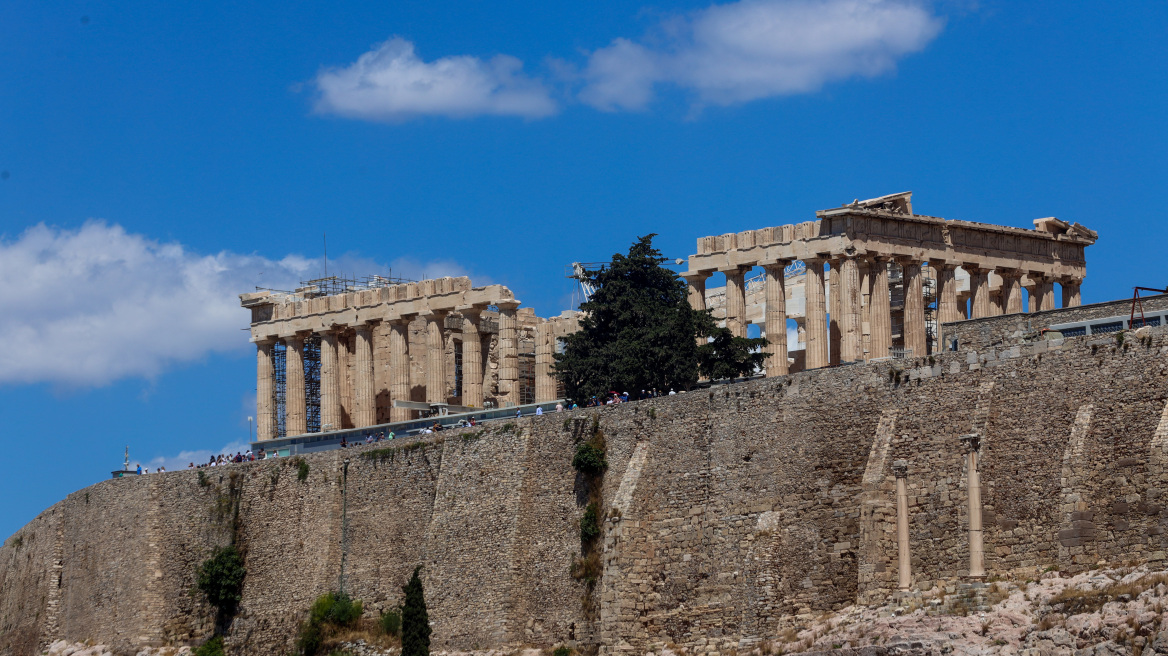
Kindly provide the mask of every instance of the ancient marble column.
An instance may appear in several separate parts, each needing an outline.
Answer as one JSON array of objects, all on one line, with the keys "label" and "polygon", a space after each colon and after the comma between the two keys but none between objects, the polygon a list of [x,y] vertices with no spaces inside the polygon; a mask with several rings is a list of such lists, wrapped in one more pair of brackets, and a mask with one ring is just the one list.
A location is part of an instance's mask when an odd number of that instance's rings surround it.
[{"label": "ancient marble column", "polygon": [[481,309],[472,307],[459,310],[463,317],[462,330],[462,388],[461,393],[462,405],[477,408],[483,406],[483,363],[479,323],[481,319]]},{"label": "ancient marble column", "polygon": [[891,467],[895,478],[896,490],[897,512],[896,516],[898,555],[898,589],[907,591],[911,586],[911,559],[909,537],[909,525],[907,483],[907,462],[903,460],[896,460]]},{"label": "ancient marble column", "polygon": [[356,335],[355,350],[354,387],[354,411],[352,420],[355,428],[362,428],[374,425],[376,421],[376,404],[374,374],[373,339],[373,325],[365,322],[354,327]]},{"label": "ancient marble column", "polygon": [[805,285],[806,305],[806,370],[828,366],[828,339],[824,277],[824,259],[807,259],[806,264],[806,281]]},{"label": "ancient marble column", "polygon": [[1021,275],[1020,271],[1008,269],[1002,269],[997,272],[1002,277],[1003,283],[1004,313],[1009,314],[1022,313],[1022,298]]},{"label": "ancient marble column", "polygon": [[870,328],[871,324],[871,276],[870,261],[865,257],[859,261],[861,300],[861,350],[863,354],[863,358],[866,362],[871,356]]},{"label": "ancient marble column", "polygon": [[938,320],[940,324],[951,323],[963,320],[958,306],[957,283],[955,275],[955,265],[942,262],[930,262],[931,266],[937,270],[938,296]]},{"label": "ancient marble column", "polygon": [[257,366],[256,437],[258,441],[275,439],[277,435],[276,398],[275,372],[273,358],[273,354],[275,343],[274,339],[256,342],[257,350]]},{"label": "ancient marble column", "polygon": [[771,377],[785,375],[789,372],[787,348],[785,270],[786,260],[763,265],[766,277],[765,298],[765,326],[768,343],[767,350],[769,355],[766,361],[766,376]]},{"label": "ancient marble column", "polygon": [[301,435],[307,432],[307,413],[303,353],[304,339],[297,335],[285,339],[286,352],[285,385],[285,432],[287,436]]},{"label": "ancient marble column", "polygon": [[968,502],[970,578],[981,579],[985,577],[984,562],[984,552],[982,518],[982,507],[980,491],[980,479],[978,467],[979,436],[975,434],[960,437],[966,450],[968,497]]},{"label": "ancient marble column", "polygon": [[1062,303],[1064,308],[1079,307],[1081,304],[1081,295],[1080,291],[1082,279],[1073,278],[1064,278],[1061,283],[1062,293]]},{"label": "ancient marble column", "polygon": [[426,402],[431,403],[447,403],[447,386],[445,348],[445,324],[446,312],[439,311],[425,315],[427,332],[426,337],[427,352],[426,367]]},{"label": "ancient marble column", "polygon": [[499,366],[498,389],[503,405],[519,405],[520,397],[518,363],[517,309],[519,302],[505,302],[497,304],[499,311]]},{"label": "ancient marble column", "polygon": [[977,319],[991,316],[990,288],[988,278],[988,270],[971,264],[966,264],[962,266],[969,273],[970,285],[972,318]]},{"label": "ancient marble column", "polygon": [[845,362],[854,362],[863,360],[861,327],[861,302],[859,269],[857,260],[853,257],[844,257],[839,262],[839,305],[840,319],[839,323],[840,335],[840,361]]},{"label": "ancient marble column", "polygon": [[[411,397],[411,386],[409,344],[409,325],[414,315],[410,315],[391,321],[389,338],[390,356],[390,392],[392,401],[409,401]],[[391,421],[406,421],[412,418],[414,412],[407,408],[392,407],[391,412]]]},{"label": "ancient marble column", "polygon": [[735,337],[747,337],[747,329],[745,299],[745,288],[744,277],[749,268],[734,267],[722,270],[726,278],[726,326]]},{"label": "ancient marble column", "polygon": [[891,331],[891,307],[888,268],[889,259],[878,255],[870,266],[871,283],[870,306],[871,358],[889,358],[892,344]]},{"label": "ancient marble column", "polygon": [[920,263],[908,259],[901,261],[904,283],[904,326],[903,331],[905,348],[911,350],[912,357],[922,357],[927,355],[927,347],[922,276]]},{"label": "ancient marble column", "polygon": [[829,260],[827,295],[829,322],[829,364],[836,365],[840,364],[842,335],[841,324],[840,262],[839,258]]},{"label": "ancient marble column", "polygon": [[[706,309],[705,298],[706,280],[709,274],[703,273],[699,273],[694,275],[683,276],[687,282],[688,294],[688,301],[690,305],[694,310],[701,311]],[[697,336],[696,341],[699,346],[706,343],[706,338],[701,336]]]},{"label": "ancient marble column", "polygon": [[342,428],[340,391],[338,379],[340,373],[338,363],[338,338],[337,333],[330,329],[320,333],[321,339],[320,410],[321,432],[340,430]]},{"label": "ancient marble column", "polygon": [[1053,290],[1053,280],[1048,276],[1044,276],[1039,283],[1042,289],[1040,297],[1041,301],[1041,309],[1043,311],[1056,309],[1056,302]]},{"label": "ancient marble column", "polygon": [[545,403],[555,400],[557,387],[553,371],[553,325],[546,321],[536,326],[535,357],[535,390],[537,403]]}]

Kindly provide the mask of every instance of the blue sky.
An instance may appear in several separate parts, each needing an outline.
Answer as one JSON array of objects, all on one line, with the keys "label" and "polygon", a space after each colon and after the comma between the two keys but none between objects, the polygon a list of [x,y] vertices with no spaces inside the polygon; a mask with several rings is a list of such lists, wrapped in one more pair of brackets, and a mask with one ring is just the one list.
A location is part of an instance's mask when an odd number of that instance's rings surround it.
[{"label": "blue sky", "polygon": [[605,259],[649,231],[669,257],[687,257],[696,237],[811,219],[815,209],[909,189],[919,213],[1029,227],[1034,217],[1057,216],[1100,231],[1100,242],[1089,250],[1085,303],[1128,296],[1133,285],[1163,286],[1168,130],[1168,5],[1163,2],[918,2],[907,0],[529,3],[407,2],[268,3],[258,8],[215,2],[51,2],[19,0],[0,6],[0,314],[7,352],[0,354],[1,435],[8,465],[0,483],[0,535],[6,536],[69,492],[109,476],[127,443],[135,459],[149,461],[245,441],[254,397],[254,359],[234,293],[317,275],[326,231],[332,268],[354,273],[459,274],[508,285],[543,316],[568,308],[567,263]]}]

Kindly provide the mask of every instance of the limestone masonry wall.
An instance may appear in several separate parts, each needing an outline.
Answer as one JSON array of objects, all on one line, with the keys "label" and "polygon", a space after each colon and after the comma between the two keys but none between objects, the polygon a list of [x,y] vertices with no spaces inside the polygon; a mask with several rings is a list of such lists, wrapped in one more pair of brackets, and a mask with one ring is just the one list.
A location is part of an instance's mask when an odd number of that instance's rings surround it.
[{"label": "limestone masonry wall", "polygon": [[[211,634],[211,611],[193,588],[195,566],[234,535],[249,568],[242,603],[229,640],[238,653],[285,653],[313,598],[342,584],[373,613],[397,603],[410,572],[421,563],[436,648],[484,648],[569,641],[601,645],[606,652],[671,643],[699,652],[766,639],[810,613],[887,599],[898,586],[893,461],[907,460],[913,587],[927,588],[968,574],[967,497],[961,434],[979,433],[987,574],[1026,577],[1050,565],[1075,572],[1102,560],[1164,560],[1167,548],[1168,342],[1163,328],[1138,333],[1018,343],[918,360],[859,364],[728,386],[609,408],[547,415],[481,429],[432,435],[426,443],[393,443],[309,455],[307,480],[298,480],[296,458],[106,481],[76,492],[46,511],[0,546],[0,654],[28,654],[52,639],[97,640],[129,653],[141,645],[196,643]],[[570,463],[577,442],[588,435],[595,415],[606,438],[609,467],[603,478],[603,570],[592,592],[570,574],[586,492]]]}]

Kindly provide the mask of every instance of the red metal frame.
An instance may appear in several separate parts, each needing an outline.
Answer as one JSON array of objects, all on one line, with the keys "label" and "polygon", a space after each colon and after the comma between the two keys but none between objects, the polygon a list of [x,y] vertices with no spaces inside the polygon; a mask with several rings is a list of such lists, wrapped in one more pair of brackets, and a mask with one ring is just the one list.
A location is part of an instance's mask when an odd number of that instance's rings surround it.
[{"label": "red metal frame", "polygon": [[1168,294],[1168,289],[1161,289],[1141,287],[1135,287],[1132,302],[1132,307],[1128,325],[1129,329],[1134,328],[1134,320],[1137,304],[1139,308],[1141,319],[1141,327],[1146,325],[1140,291],[1154,292],[1160,294]]}]

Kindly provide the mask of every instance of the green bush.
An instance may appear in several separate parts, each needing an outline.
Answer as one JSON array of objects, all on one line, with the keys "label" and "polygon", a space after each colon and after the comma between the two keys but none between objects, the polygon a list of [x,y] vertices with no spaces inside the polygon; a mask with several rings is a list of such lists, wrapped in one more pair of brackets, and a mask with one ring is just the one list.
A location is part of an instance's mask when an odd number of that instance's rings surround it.
[{"label": "green bush", "polygon": [[308,463],[304,459],[300,459],[298,465],[298,470],[297,477],[300,482],[305,482],[309,474],[310,467]]},{"label": "green bush", "polygon": [[553,656],[571,656],[571,649],[565,646],[561,646],[554,649]]},{"label": "green bush", "polygon": [[401,656],[429,656],[431,628],[429,624],[428,613],[425,602],[423,586],[419,576],[421,566],[417,566],[409,582],[402,588],[405,595],[402,611],[402,647]]},{"label": "green bush", "polygon": [[380,614],[379,624],[382,631],[388,635],[396,637],[400,635],[401,629],[402,618],[400,609],[391,609]]},{"label": "green bush", "polygon": [[353,625],[361,616],[363,612],[363,605],[361,601],[354,601],[345,593],[335,593],[329,592],[316,600],[310,612],[310,623],[327,624],[339,627],[347,627]]},{"label": "green bush", "polygon": [[598,505],[594,502],[589,503],[580,521],[580,532],[581,540],[586,543],[590,542],[600,535],[600,531],[598,523]]},{"label": "green bush", "polygon": [[205,561],[197,572],[197,586],[206,596],[209,602],[225,615],[231,615],[241,599],[241,591],[246,572],[242,557],[238,550],[232,545],[215,550],[210,558]]},{"label": "green bush", "polygon": [[319,651],[323,643],[324,637],[322,627],[318,624],[309,622],[302,626],[296,645],[297,652],[303,656],[315,656]]},{"label": "green bush", "polygon": [[193,651],[194,656],[225,656],[222,636],[215,635]]},{"label": "green bush", "polygon": [[572,462],[574,468],[583,473],[593,475],[598,474],[607,468],[607,463],[604,450],[589,443],[583,443],[578,446]]}]

